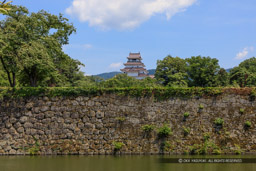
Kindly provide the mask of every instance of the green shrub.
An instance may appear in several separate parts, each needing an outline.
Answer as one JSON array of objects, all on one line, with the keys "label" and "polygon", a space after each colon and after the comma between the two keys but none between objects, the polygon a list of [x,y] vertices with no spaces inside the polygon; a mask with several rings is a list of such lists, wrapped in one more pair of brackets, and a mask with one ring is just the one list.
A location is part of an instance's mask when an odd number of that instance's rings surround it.
[{"label": "green shrub", "polygon": [[252,124],[251,123],[250,121],[246,121],[244,124],[245,129],[246,128],[250,128]]},{"label": "green shrub", "polygon": [[214,124],[219,126],[223,126],[224,122],[225,121],[221,118],[217,118],[216,120],[215,118]]},{"label": "green shrub", "polygon": [[114,119],[120,122],[123,122],[127,119],[124,117],[117,117]]},{"label": "green shrub", "polygon": [[170,126],[169,128],[167,124],[164,125],[158,129],[158,135],[160,138],[164,138],[170,136],[172,133]]},{"label": "green shrub", "polygon": [[185,118],[189,117],[190,113],[189,112],[185,112],[184,114],[184,118]]},{"label": "green shrub", "polygon": [[239,155],[243,152],[239,145],[235,144],[235,146],[234,153],[238,155]]},{"label": "green shrub", "polygon": [[204,133],[203,138],[204,138],[204,142],[208,141],[210,138],[210,134],[208,133]]},{"label": "green shrub", "polygon": [[124,143],[120,142],[113,141],[112,143],[114,147],[114,150],[117,151],[121,150],[122,146],[123,148]]},{"label": "green shrub", "polygon": [[189,151],[188,150],[184,150],[183,153],[184,155],[188,155],[189,153]]},{"label": "green shrub", "polygon": [[256,93],[255,89],[253,89],[250,94],[249,96],[251,101],[254,101],[256,97]]},{"label": "green shrub", "polygon": [[214,149],[212,153],[212,154],[219,155],[221,154],[221,150],[219,149]]},{"label": "green shrub", "polygon": [[30,155],[38,155],[40,150],[40,144],[38,140],[38,139],[33,136],[32,136],[35,141],[35,143],[32,147],[28,148],[28,151]]},{"label": "green shrub", "polygon": [[221,150],[214,142],[210,141],[206,141],[202,144],[195,144],[191,146],[189,146],[189,152],[191,155],[198,154],[204,155],[207,154],[221,154]]},{"label": "green shrub", "polygon": [[155,126],[153,125],[145,124],[147,125],[143,125],[141,128],[144,132],[148,133],[154,130]]},{"label": "green shrub", "polygon": [[242,114],[244,114],[245,110],[245,109],[242,108],[238,111]]},{"label": "green shrub", "polygon": [[184,136],[187,136],[190,132],[190,128],[184,127],[183,126]]},{"label": "green shrub", "polygon": [[198,150],[198,154],[204,155],[208,153],[208,142],[206,142],[202,145],[201,146]]},{"label": "green shrub", "polygon": [[200,104],[199,107],[200,110],[204,109],[204,105],[202,104]]},{"label": "green shrub", "polygon": [[16,89],[10,88],[6,88],[0,87],[0,97],[10,97],[14,98],[19,97],[44,96],[48,96],[52,97],[59,96],[96,96],[104,94],[115,94],[124,96],[139,97],[149,97],[153,96],[157,100],[164,100],[169,99],[175,97],[181,97],[210,96],[214,96],[219,95],[223,93],[223,88],[217,88],[219,87],[211,88],[198,88],[190,87],[192,88],[172,87],[144,87],[140,86],[134,87],[126,87],[122,88],[118,87],[112,88],[106,88],[98,86],[91,86],[87,87],[30,87],[14,88]]},{"label": "green shrub", "polygon": [[38,153],[40,150],[38,146],[36,146],[29,148],[28,151],[30,155],[38,155]]},{"label": "green shrub", "polygon": [[161,145],[162,152],[163,151],[167,151],[167,152],[171,150],[171,146],[170,142],[166,141],[164,141]]},{"label": "green shrub", "polygon": [[194,155],[199,154],[200,150],[200,145],[199,144],[195,144],[191,146],[189,146],[189,154]]}]

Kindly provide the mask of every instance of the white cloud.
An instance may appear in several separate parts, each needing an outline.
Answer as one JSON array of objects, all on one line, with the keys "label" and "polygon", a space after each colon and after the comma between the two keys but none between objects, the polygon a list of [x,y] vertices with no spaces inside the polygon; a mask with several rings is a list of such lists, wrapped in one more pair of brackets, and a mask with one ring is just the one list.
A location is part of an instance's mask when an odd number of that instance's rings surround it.
[{"label": "white cloud", "polygon": [[85,44],[81,46],[85,49],[91,49],[93,46],[90,44]]},{"label": "white cloud", "polygon": [[64,51],[67,50],[72,49],[87,50],[92,48],[93,46],[90,44],[67,44],[69,45],[64,45],[63,47]]},{"label": "white cloud", "polygon": [[240,60],[246,58],[249,52],[251,52],[255,49],[252,47],[245,47],[243,50],[236,55],[235,59]]},{"label": "white cloud", "polygon": [[109,68],[114,69],[119,69],[122,65],[122,63],[113,63],[109,65]]},{"label": "white cloud", "polygon": [[66,10],[67,13],[74,16],[78,16],[79,20],[83,22],[89,22],[89,26],[98,26],[103,29],[109,29],[113,28],[118,29],[130,29],[134,28],[138,26],[142,23],[149,19],[156,14],[165,14],[168,20],[174,15],[179,12],[184,11],[188,7],[195,3],[198,0],[73,0],[72,5],[68,8]]}]

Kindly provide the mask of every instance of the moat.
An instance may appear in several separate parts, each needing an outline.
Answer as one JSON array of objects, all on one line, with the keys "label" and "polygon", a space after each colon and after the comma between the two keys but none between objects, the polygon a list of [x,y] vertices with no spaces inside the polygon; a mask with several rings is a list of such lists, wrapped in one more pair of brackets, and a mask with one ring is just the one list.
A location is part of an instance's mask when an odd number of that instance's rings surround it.
[{"label": "moat", "polygon": [[130,155],[126,156],[0,156],[0,165],[1,171],[17,171],[15,170],[24,171],[89,171],[139,171],[143,170],[152,171],[169,171],[173,170],[178,171],[180,170],[185,171],[199,171],[203,170],[212,171],[223,171],[228,170],[237,171],[244,170],[249,171],[256,170],[256,163],[238,163],[234,164],[230,163],[226,164],[221,163],[207,164],[191,164],[169,163],[160,163],[161,159],[166,158],[207,158],[238,158],[242,159],[249,158],[256,158],[252,155],[234,156],[226,156],[222,155],[218,156],[174,156],[175,155],[167,156],[160,156],[156,155],[150,156],[145,156]]}]

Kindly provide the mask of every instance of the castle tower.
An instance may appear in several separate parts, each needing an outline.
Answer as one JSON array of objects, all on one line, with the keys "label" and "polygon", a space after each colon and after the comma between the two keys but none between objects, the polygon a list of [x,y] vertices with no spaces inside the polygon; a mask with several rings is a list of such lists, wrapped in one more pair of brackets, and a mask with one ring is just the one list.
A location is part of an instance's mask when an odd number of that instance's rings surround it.
[{"label": "castle tower", "polygon": [[127,63],[124,63],[125,67],[124,69],[121,69],[122,72],[127,74],[129,76],[135,77],[137,79],[143,79],[148,76],[148,71],[144,68],[145,66],[141,61],[142,59],[140,53],[130,53],[128,58],[127,56],[127,60],[128,59]]}]

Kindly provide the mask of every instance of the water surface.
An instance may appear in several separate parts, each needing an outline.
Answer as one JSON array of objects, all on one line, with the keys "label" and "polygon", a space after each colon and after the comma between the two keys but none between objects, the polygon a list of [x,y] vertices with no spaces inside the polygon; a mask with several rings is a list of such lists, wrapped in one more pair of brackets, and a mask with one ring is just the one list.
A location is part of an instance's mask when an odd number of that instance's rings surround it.
[{"label": "water surface", "polygon": [[0,171],[145,171],[200,171],[227,171],[225,170],[240,171],[244,170],[247,171],[256,171],[256,163],[248,163],[226,164],[221,163],[217,164],[190,164],[168,163],[160,163],[158,159],[169,157],[180,158],[197,158],[195,157],[204,158],[212,158],[216,157],[221,158],[255,158],[256,156],[0,156]]}]

